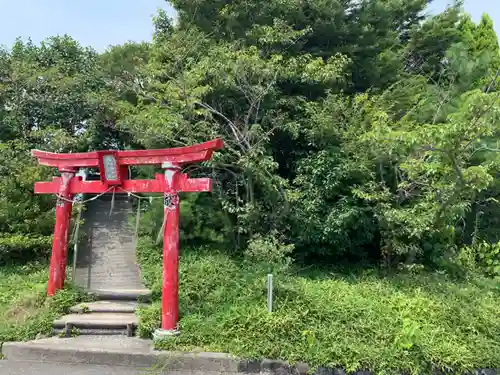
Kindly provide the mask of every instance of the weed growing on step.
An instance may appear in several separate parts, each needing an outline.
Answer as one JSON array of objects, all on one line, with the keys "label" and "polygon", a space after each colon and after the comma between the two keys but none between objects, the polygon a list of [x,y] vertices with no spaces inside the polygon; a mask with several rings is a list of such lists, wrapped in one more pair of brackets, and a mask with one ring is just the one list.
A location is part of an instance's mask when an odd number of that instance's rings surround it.
[{"label": "weed growing on step", "polygon": [[11,341],[23,341],[50,335],[52,330],[52,323],[54,319],[67,312],[70,307],[86,298],[84,294],[70,286],[59,292],[52,298],[46,298],[46,292],[48,273],[48,266],[44,264],[33,263],[24,266],[4,267],[0,270],[0,342]]},{"label": "weed growing on step", "polygon": [[138,308],[137,313],[141,323],[137,328],[136,332],[139,337],[147,339],[151,338],[152,332],[159,327],[158,322],[158,318],[161,313],[161,302],[157,301],[150,305],[145,305]]}]

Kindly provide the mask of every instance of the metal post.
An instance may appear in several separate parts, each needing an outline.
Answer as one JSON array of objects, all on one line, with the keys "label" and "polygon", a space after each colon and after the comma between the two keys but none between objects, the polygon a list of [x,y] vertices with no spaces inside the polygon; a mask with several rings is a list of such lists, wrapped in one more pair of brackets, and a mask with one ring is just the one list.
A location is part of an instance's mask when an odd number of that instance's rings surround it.
[{"label": "metal post", "polygon": [[162,290],[162,300],[161,329],[155,331],[154,338],[160,338],[178,335],[179,333],[177,326],[179,315],[179,300],[178,296],[179,280],[179,218],[180,214],[179,197],[175,189],[175,180],[180,168],[180,167],[171,163],[165,163],[162,165],[165,170],[165,183],[166,189],[164,197],[164,217],[165,223],[163,233],[163,267]]},{"label": "metal post", "polygon": [[57,290],[63,288],[65,279],[67,258],[67,251],[69,235],[69,227],[72,209],[71,196],[69,192],[69,188],[71,180],[74,176],[74,170],[61,170],[62,182],[59,191],[59,197],[57,201],[56,212],[56,219],[52,249],[50,268],[47,292],[47,296],[53,296]]},{"label": "metal post", "polygon": [[273,276],[272,274],[268,274],[267,277],[267,302],[268,312],[272,312],[273,308]]},{"label": "metal post", "polygon": [[72,281],[75,282],[76,276],[76,269],[78,253],[79,228],[80,224],[81,214],[81,204],[78,208],[78,213],[76,219],[75,226],[74,239],[73,237],[74,245],[73,259],[72,272]]},{"label": "metal post", "polygon": [[[72,281],[75,282],[76,278],[76,270],[78,255],[78,249],[79,241],[78,243],[79,235],[79,229],[81,217],[82,204],[79,203],[77,216],[75,224],[75,229],[73,234],[74,248],[73,256],[72,275]],[[78,172],[75,176],[81,178],[81,180],[86,181],[87,177],[87,170],[84,168],[80,168]],[[81,193],[75,195],[74,200],[80,202],[84,201],[84,195]]]}]

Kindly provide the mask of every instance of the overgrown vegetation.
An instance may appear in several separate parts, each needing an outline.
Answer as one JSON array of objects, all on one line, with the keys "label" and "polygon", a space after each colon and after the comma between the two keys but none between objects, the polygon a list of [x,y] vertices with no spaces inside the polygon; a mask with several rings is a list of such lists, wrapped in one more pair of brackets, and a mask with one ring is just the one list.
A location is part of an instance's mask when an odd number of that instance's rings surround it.
[{"label": "overgrown vegetation", "polygon": [[23,341],[33,339],[41,335],[50,335],[52,331],[52,324],[54,319],[67,312],[70,307],[83,300],[83,294],[69,286],[59,292],[53,297],[47,299],[46,292],[48,273],[48,268],[47,264],[29,263],[22,266],[12,266],[0,268],[0,343],[7,341]]},{"label": "overgrown vegetation", "polygon": [[[497,143],[500,127],[500,59],[498,41],[490,18],[485,14],[477,25],[462,10],[460,2],[433,16],[424,16],[428,0],[383,1],[373,0],[237,0],[232,2],[207,0],[171,0],[179,15],[176,24],[160,11],[154,19],[155,33],[151,43],[126,43],[100,54],[67,36],[50,38],[40,45],[21,40],[0,53],[0,260],[5,265],[43,255],[53,227],[53,198],[33,196],[33,182],[48,179],[56,172],[36,165],[28,151],[33,148],[59,152],[75,152],[109,148],[158,148],[184,146],[221,136],[227,146],[208,163],[185,167],[186,174],[213,177],[214,194],[182,195],[182,246],[218,248],[231,255],[189,256],[183,260],[183,336],[171,344],[185,348],[199,340],[205,347],[255,355],[305,359],[317,364],[337,363],[345,366],[421,370],[430,366],[460,368],[498,366],[494,316],[495,284],[500,271],[499,243],[500,149]],[[374,275],[346,278],[337,272],[320,280],[289,276],[294,267],[319,265],[377,270]],[[261,307],[261,273],[271,270],[279,276],[281,290],[276,314],[267,315]],[[144,212],[140,235],[144,241],[155,241],[162,224],[162,206],[156,203],[141,205]],[[142,264],[157,294],[158,273],[144,257]],[[146,334],[155,326],[156,313],[152,309],[140,330]],[[196,331],[188,328],[209,321],[221,331]],[[151,168],[134,168],[135,177],[151,176]],[[452,279],[468,278],[472,285]],[[285,338],[278,346],[274,340],[281,335]],[[466,322],[465,311],[474,316]]]},{"label": "overgrown vegetation", "polygon": [[[310,270],[279,272],[275,275],[275,296],[274,311],[268,314],[266,303],[266,280],[267,268],[258,263],[234,259],[213,249],[183,249],[181,260],[181,279],[180,296],[181,316],[179,337],[157,343],[159,348],[173,350],[193,350],[229,352],[247,358],[275,358],[294,362],[305,361],[316,366],[342,367],[348,370],[370,369],[380,372],[408,371],[415,374],[427,373],[436,368],[460,372],[481,368],[497,368],[500,364],[499,322],[500,304],[500,289],[495,281],[477,277],[457,281],[449,276],[416,271],[385,276],[374,270],[350,272],[339,270]],[[139,252],[143,271],[154,293],[159,296],[161,284],[161,250],[143,239]],[[149,338],[160,322],[160,302],[140,311],[141,321],[139,331],[141,336]]]},{"label": "overgrown vegetation", "polygon": [[[380,263],[393,268],[405,263],[438,267],[475,238],[493,244],[498,242],[498,150],[496,144],[500,116],[498,88],[500,63],[498,41],[487,14],[478,25],[457,4],[432,17],[423,16],[428,0],[380,2],[372,0],[312,2],[244,0],[230,2],[175,0],[179,21],[176,25],[162,11],[154,18],[155,32],[152,43],[128,43],[99,54],[66,36],[50,38],[40,45],[21,41],[0,53],[0,175],[0,238],[24,242],[25,237],[50,237],[53,220],[53,198],[32,196],[33,182],[50,178],[53,171],[37,166],[27,152],[33,147],[64,153],[109,148],[146,148],[184,146],[216,137],[224,138],[226,148],[209,163],[185,167],[191,175],[211,175],[215,182],[215,194],[188,198],[190,209],[185,228],[192,242],[216,241],[242,254],[254,236],[266,237],[270,232],[286,246],[293,246],[292,259],[334,263]],[[135,175],[141,176],[152,171],[137,168]]]}]

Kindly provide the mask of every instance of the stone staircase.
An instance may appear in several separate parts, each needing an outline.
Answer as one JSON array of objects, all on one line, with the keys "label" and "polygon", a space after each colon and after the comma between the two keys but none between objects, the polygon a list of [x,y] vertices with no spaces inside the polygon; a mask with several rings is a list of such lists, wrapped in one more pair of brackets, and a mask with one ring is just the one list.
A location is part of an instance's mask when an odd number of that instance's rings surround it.
[{"label": "stone staircase", "polygon": [[116,194],[111,213],[111,196],[107,195],[88,203],[85,211],[82,216],[85,222],[81,229],[86,235],[86,240],[80,245],[76,260],[75,283],[94,295],[97,301],[80,304],[71,308],[69,314],[53,321],[53,332],[58,335],[68,337],[75,335],[120,335],[133,336],[139,321],[136,312],[137,308],[150,299],[151,292],[144,286],[136,259],[136,246],[133,228],[129,224],[129,218],[132,212],[132,206],[125,194]]}]

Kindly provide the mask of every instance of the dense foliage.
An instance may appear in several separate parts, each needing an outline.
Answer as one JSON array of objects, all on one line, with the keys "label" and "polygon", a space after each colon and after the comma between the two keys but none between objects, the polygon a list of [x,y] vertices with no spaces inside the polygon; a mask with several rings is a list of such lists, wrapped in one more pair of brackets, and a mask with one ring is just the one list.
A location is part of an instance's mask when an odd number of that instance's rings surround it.
[{"label": "dense foliage", "polygon": [[48,270],[45,264],[32,263],[19,266],[3,267],[0,271],[0,344],[7,341],[23,341],[32,340],[38,337],[50,336],[52,332],[52,324],[55,319],[68,311],[71,306],[83,301],[89,301],[89,297],[85,295],[82,291],[71,286],[58,292],[54,297],[47,298],[46,293]]},{"label": "dense foliage", "polygon": [[[476,277],[470,280],[457,281],[445,275],[414,272],[386,277],[370,270],[346,273],[338,269],[304,270],[298,273],[275,274],[274,312],[268,313],[266,303],[266,270],[250,258],[242,262],[212,249],[191,249],[184,247],[181,259],[180,320],[181,335],[176,338],[157,342],[157,347],[161,349],[212,352],[227,352],[245,358],[273,358],[287,361],[292,364],[302,361],[311,365],[345,369],[349,372],[371,370],[378,374],[406,374],[419,375],[440,373],[465,374],[480,368],[497,368],[500,364],[499,325],[500,295],[496,281]],[[155,295],[161,294],[161,249],[144,240],[138,251],[145,279]],[[159,325],[161,302],[157,302],[140,310],[139,335],[148,338]],[[170,364],[167,359],[163,365],[168,368]]]},{"label": "dense foliage", "polygon": [[[211,175],[217,184],[214,194],[185,197],[183,231],[185,241],[216,242],[240,252],[264,243],[293,252],[293,258],[305,261],[381,262],[388,266],[420,264],[438,266],[479,265],[488,247],[487,262],[496,262],[495,244],[499,241],[498,175],[500,163],[496,139],[500,125],[499,50],[491,19],[486,14],[477,26],[458,4],[433,17],[423,16],[428,0],[361,1],[341,0],[312,1],[282,0],[250,1],[174,0],[179,19],[175,24],[162,11],[154,18],[155,32],[152,43],[128,43],[99,54],[66,36],[51,38],[39,45],[19,40],[11,49],[0,52],[0,247],[2,252],[18,253],[24,242],[37,252],[51,234],[53,200],[32,195],[33,181],[47,179],[53,171],[38,167],[28,155],[31,147],[61,152],[116,148],[154,148],[186,145],[218,137],[224,137],[226,148],[209,163],[187,168],[192,175]],[[150,233],[161,225],[161,215],[152,215],[154,208],[148,216]],[[138,168],[136,175],[147,174],[152,171]]]}]

